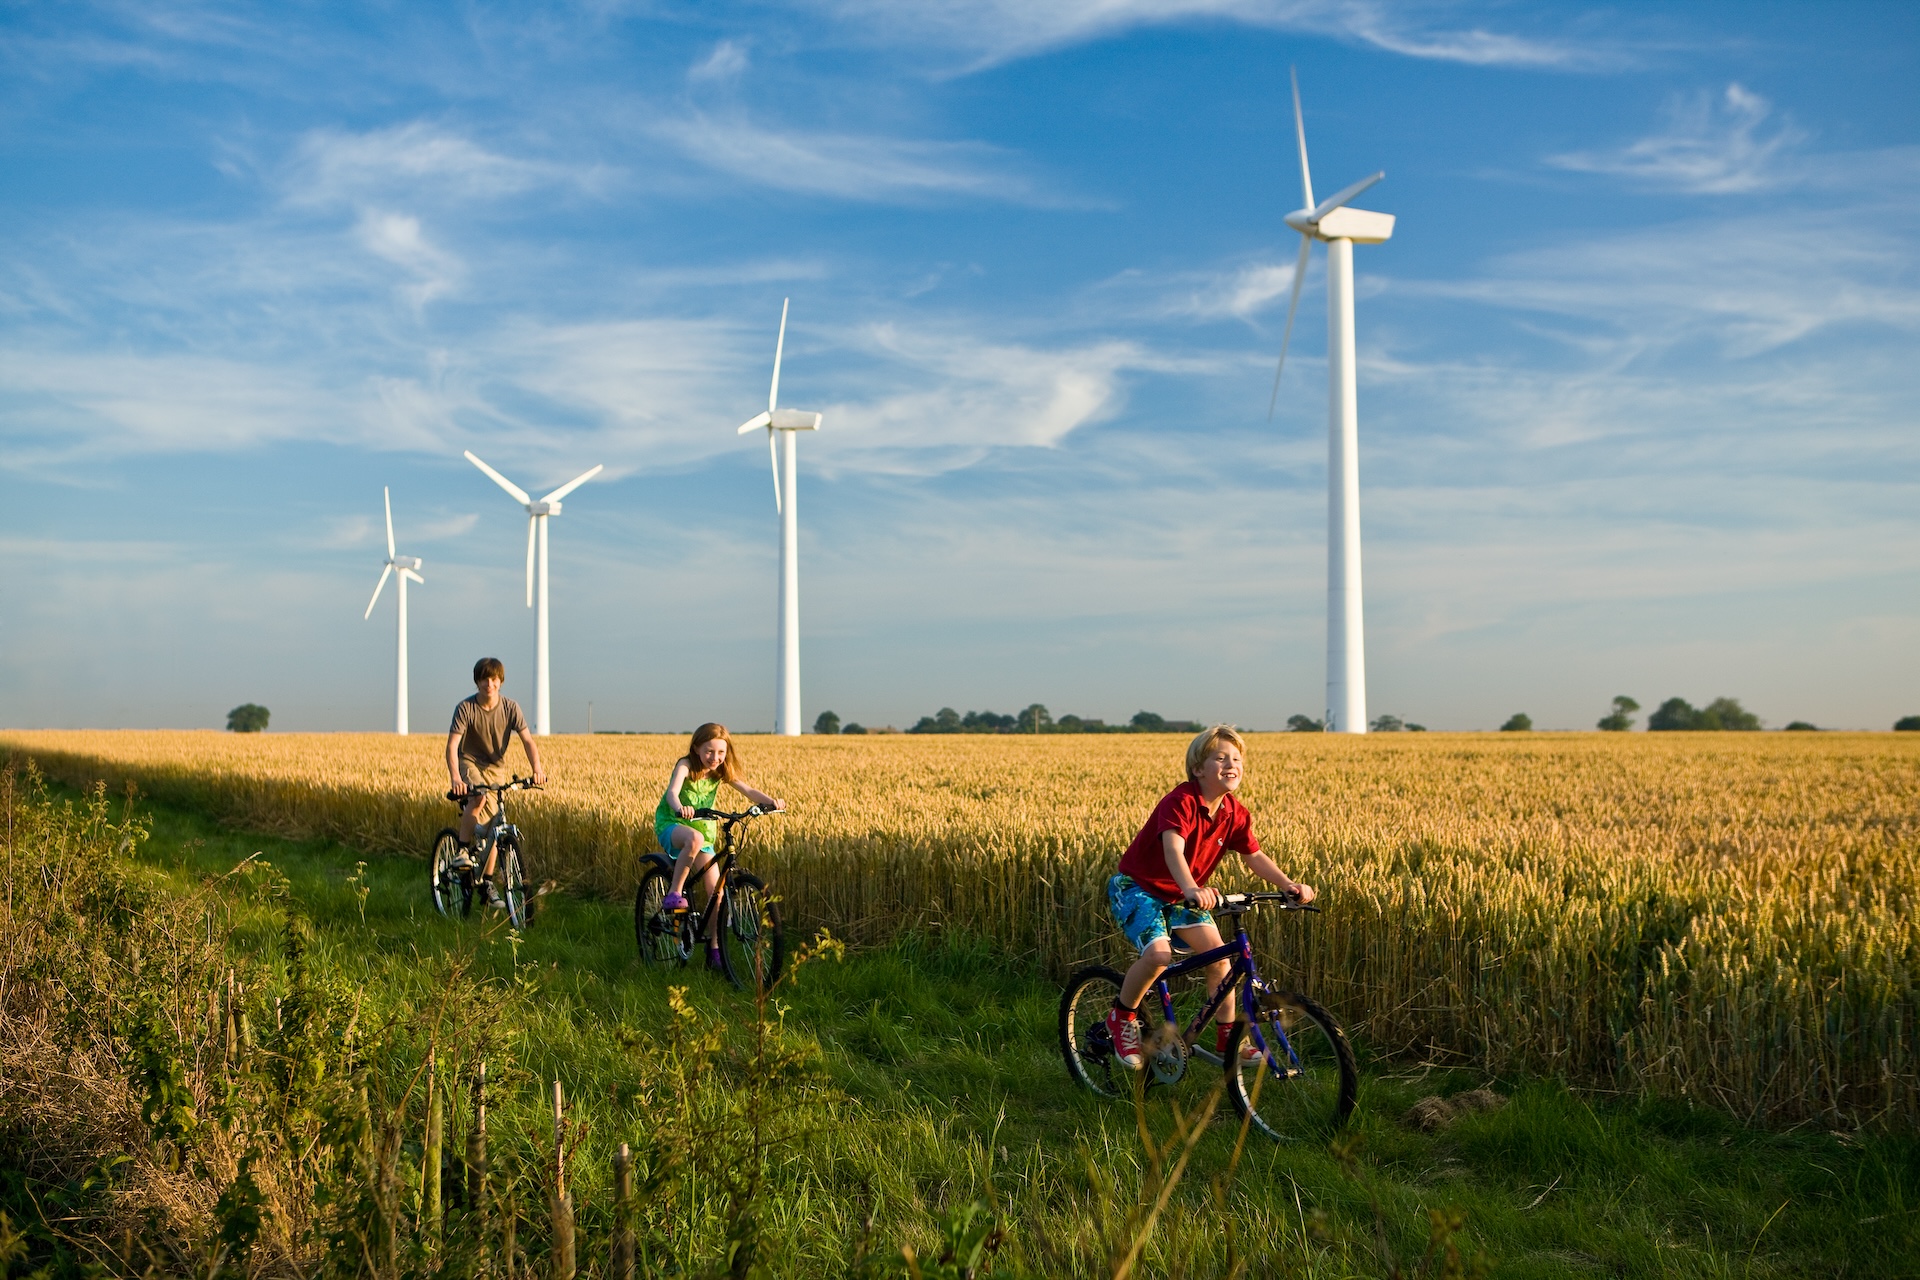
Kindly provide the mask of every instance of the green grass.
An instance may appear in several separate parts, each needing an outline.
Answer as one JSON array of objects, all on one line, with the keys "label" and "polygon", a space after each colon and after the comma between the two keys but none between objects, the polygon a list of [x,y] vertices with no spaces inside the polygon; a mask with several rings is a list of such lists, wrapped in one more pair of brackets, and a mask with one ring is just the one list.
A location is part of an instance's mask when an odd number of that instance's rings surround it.
[{"label": "green grass", "polygon": [[[1251,1145],[1226,1196],[1242,1251],[1303,1275],[1380,1275],[1386,1270],[1374,1247],[1376,1219],[1396,1255],[1418,1260],[1433,1208],[1465,1214],[1458,1242],[1499,1276],[1920,1275],[1920,1144],[1913,1136],[1754,1131],[1702,1106],[1578,1095],[1550,1081],[1495,1081],[1365,1060],[1348,1159],[1320,1144]],[[868,1222],[876,1251],[934,1244],[937,1213],[979,1197],[1009,1214],[1011,1249],[1042,1273],[1090,1268],[1133,1200],[1142,1161],[1132,1108],[1085,1096],[1068,1082],[1054,1042],[1058,989],[978,940],[925,937],[807,967],[779,997],[785,1028],[818,1049],[821,1124],[775,1153],[762,1210],[778,1273],[835,1275]],[[534,926],[516,942],[496,921],[443,921],[431,910],[423,861],[365,856],[337,844],[239,834],[194,814],[149,805],[153,829],[141,858],[183,886],[223,874],[256,850],[289,878],[293,902],[313,921],[315,970],[371,996],[430,1002],[437,960],[465,952],[479,971],[518,983],[524,1022],[510,1029],[520,1110],[509,1111],[535,1151],[541,1082],[562,1078],[588,1126],[576,1163],[583,1223],[604,1221],[610,1152],[657,1122],[634,1056],[670,1029],[669,986],[687,986],[692,1003],[741,1034],[754,1008],[717,978],[693,971],[646,971],[635,959],[630,906],[550,894]],[[1157,1234],[1148,1274],[1218,1274],[1223,1223],[1211,1187],[1226,1168],[1235,1125],[1205,1136]],[[1399,1121],[1415,1099],[1489,1084],[1512,1100],[1430,1136]],[[235,946],[270,952],[280,944],[273,912],[237,906]],[[1164,1131],[1167,1106],[1156,1098],[1149,1114]],[[1209,1079],[1181,1095],[1187,1106],[1202,1099]]]}]

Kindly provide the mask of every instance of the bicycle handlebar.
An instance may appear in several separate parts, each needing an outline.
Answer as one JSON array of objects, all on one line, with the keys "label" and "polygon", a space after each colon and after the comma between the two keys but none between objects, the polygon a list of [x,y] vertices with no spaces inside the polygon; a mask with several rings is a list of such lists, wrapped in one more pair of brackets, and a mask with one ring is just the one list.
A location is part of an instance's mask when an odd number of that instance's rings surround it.
[{"label": "bicycle handlebar", "polygon": [[1318,912],[1319,908],[1301,901],[1297,892],[1267,892],[1223,894],[1216,909],[1231,912],[1245,911],[1260,903],[1276,903],[1281,910],[1298,910]]},{"label": "bicycle handlebar", "polygon": [[544,789],[530,779],[517,776],[507,783],[500,784],[478,783],[467,783],[467,793],[457,793],[450,790],[446,793],[446,798],[458,804],[462,802],[466,797],[478,792],[490,791],[503,794],[509,791],[531,789]]},{"label": "bicycle handlebar", "polygon": [[759,805],[753,805],[743,812],[730,812],[707,808],[697,808],[692,812],[695,819],[735,822],[745,819],[784,813],[784,809],[765,808]]}]

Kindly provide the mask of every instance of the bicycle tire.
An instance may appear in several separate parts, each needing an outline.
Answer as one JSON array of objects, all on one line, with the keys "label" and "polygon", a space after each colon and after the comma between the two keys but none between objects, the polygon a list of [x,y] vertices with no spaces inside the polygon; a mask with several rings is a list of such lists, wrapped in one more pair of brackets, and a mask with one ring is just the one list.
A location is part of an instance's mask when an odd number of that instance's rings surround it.
[{"label": "bicycle tire", "polygon": [[531,925],[536,907],[533,896],[528,889],[524,862],[518,839],[503,835],[497,842],[499,888],[510,923],[515,929],[524,930]]},{"label": "bicycle tire", "polygon": [[784,934],[777,901],[767,895],[763,881],[751,873],[735,872],[722,903],[722,919],[718,922],[723,969],[736,989],[753,992],[769,990],[777,983],[784,964]]},{"label": "bicycle tire", "polygon": [[[1341,1027],[1326,1010],[1304,994],[1267,989],[1258,992],[1258,1023],[1269,1052],[1249,1064],[1240,1062],[1241,1044],[1253,1035],[1252,1009],[1235,1026],[1225,1065],[1227,1090],[1237,1113],[1273,1141],[1316,1140],[1347,1122],[1357,1101],[1358,1076],[1353,1051]],[[1284,1061],[1282,1070],[1269,1069],[1269,1061]]]},{"label": "bicycle tire", "polygon": [[456,909],[462,917],[470,914],[473,889],[470,876],[453,869],[452,862],[459,846],[458,832],[449,828],[440,831],[435,838],[430,859],[430,892],[437,911],[443,916],[453,915]]},{"label": "bicycle tire", "polygon": [[685,964],[691,955],[690,937],[691,913],[684,914],[677,919],[661,907],[671,881],[670,865],[663,859],[649,857],[636,893],[635,906],[635,936],[640,959],[645,964]]},{"label": "bicycle tire", "polygon": [[1134,1073],[1115,1057],[1105,1024],[1106,1016],[1120,992],[1123,979],[1121,973],[1103,966],[1095,966],[1076,971],[1062,994],[1058,1024],[1060,1046],[1070,1077],[1097,1095],[1109,1098],[1131,1097]]}]

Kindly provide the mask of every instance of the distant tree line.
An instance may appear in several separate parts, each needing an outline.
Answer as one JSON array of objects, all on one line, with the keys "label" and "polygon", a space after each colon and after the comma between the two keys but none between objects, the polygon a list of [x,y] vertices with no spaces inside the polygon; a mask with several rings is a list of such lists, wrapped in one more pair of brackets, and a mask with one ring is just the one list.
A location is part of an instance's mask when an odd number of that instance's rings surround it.
[{"label": "distant tree line", "polygon": [[[990,711],[968,711],[964,714],[948,706],[921,718],[904,732],[920,734],[1104,733],[1195,733],[1205,726],[1194,720],[1170,720],[1156,713],[1140,710],[1125,724],[1108,724],[1102,719],[1068,714],[1055,719],[1044,705],[1036,703],[1016,714],[1003,714]],[[825,711],[816,720],[814,731],[821,734],[866,733],[870,731],[856,723],[843,724],[835,712]]]}]

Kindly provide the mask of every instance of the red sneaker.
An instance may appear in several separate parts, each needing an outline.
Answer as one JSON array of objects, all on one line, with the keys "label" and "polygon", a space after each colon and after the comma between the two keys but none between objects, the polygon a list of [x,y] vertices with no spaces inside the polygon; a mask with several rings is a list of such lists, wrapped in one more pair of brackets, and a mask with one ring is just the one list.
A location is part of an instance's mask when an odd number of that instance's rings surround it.
[{"label": "red sneaker", "polygon": [[1106,1027],[1113,1044],[1116,1056],[1122,1065],[1131,1070],[1140,1071],[1144,1065],[1140,1019],[1135,1011],[1114,1008],[1106,1015]]},{"label": "red sneaker", "polygon": [[[1244,1064],[1251,1064],[1261,1061],[1264,1056],[1250,1033],[1243,1039],[1239,1053],[1239,1059]],[[1217,1026],[1216,1043],[1216,1051],[1223,1059],[1228,1053],[1233,1029],[1231,1025],[1222,1024]]]}]

